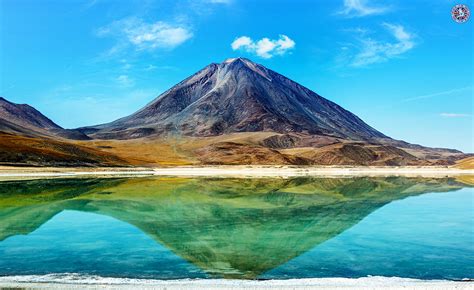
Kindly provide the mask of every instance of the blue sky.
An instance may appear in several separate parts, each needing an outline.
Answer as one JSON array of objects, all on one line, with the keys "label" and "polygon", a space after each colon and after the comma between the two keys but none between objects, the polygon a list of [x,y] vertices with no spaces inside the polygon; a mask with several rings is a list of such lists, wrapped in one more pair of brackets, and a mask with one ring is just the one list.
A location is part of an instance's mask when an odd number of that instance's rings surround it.
[{"label": "blue sky", "polygon": [[180,0],[172,1],[42,0],[0,0],[0,95],[14,102],[31,104],[63,127],[71,128],[111,121],[132,113],[175,84],[212,62],[220,62],[230,57],[244,56],[264,65],[300,83],[358,115],[370,125],[391,137],[429,146],[456,148],[473,153],[473,18],[461,25],[451,19],[450,10],[456,3],[452,0],[395,0],[391,1],[375,0],[279,0]]}]

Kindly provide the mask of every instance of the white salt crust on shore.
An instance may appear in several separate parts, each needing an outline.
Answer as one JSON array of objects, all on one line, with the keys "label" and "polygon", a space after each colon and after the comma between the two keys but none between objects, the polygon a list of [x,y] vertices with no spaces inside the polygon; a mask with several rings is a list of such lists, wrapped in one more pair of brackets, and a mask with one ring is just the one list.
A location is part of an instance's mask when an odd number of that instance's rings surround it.
[{"label": "white salt crust on shore", "polygon": [[270,290],[279,289],[329,289],[415,289],[419,290],[424,289],[474,289],[474,281],[423,280],[412,279],[393,277],[368,277],[352,279],[348,278],[322,278],[256,281],[242,280],[207,279],[163,280],[136,279],[122,278],[111,278],[105,277],[74,274],[50,274],[47,275],[5,276],[0,278],[0,287],[7,288],[46,289],[163,289],[171,290],[186,289],[227,289],[231,290],[238,289],[266,289]]},{"label": "white salt crust on shore", "polygon": [[270,177],[279,177],[283,178],[287,177],[306,176],[333,177],[370,176],[398,176],[415,177],[419,176],[428,177],[439,177],[469,175],[474,175],[474,170],[470,170],[442,167],[330,167],[304,166],[306,167],[289,166],[216,166],[194,167],[193,166],[153,168],[40,168],[0,167],[0,179],[25,178],[71,177],[92,176],[168,176],[198,177],[201,176],[224,177],[243,177],[247,178]]}]

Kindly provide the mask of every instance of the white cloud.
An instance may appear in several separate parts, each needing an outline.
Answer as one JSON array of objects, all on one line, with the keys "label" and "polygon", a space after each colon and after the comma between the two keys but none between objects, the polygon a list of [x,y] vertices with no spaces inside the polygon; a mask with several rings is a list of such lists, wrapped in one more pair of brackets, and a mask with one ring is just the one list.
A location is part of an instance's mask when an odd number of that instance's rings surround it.
[{"label": "white cloud", "polygon": [[357,67],[366,66],[371,64],[383,62],[395,57],[402,55],[415,47],[414,39],[415,35],[406,31],[402,25],[397,25],[386,23],[382,24],[389,32],[395,38],[396,42],[389,42],[376,40],[369,38],[365,38],[361,39],[361,49],[354,57],[350,65]]},{"label": "white cloud", "polygon": [[148,23],[138,18],[133,17],[116,21],[107,26],[101,28],[97,31],[97,35],[101,37],[106,36],[112,36],[116,37],[118,42],[109,52],[109,54],[114,54],[123,50],[127,47],[131,46],[138,50],[172,49],[182,44],[193,37],[193,33],[184,25],[172,24],[166,22],[160,21]]},{"label": "white cloud", "polygon": [[287,36],[285,35],[280,35],[280,39],[278,39],[277,44],[277,50],[279,50],[284,51],[288,49],[292,49],[295,45],[295,42]]},{"label": "white cloud", "polygon": [[340,14],[352,17],[361,17],[365,16],[386,13],[389,9],[389,7],[375,6],[371,6],[368,2],[370,1],[364,0],[344,0],[344,7],[342,11],[337,13]]},{"label": "white cloud", "polygon": [[149,48],[152,49],[162,47],[169,48],[173,48],[181,44],[193,36],[186,28],[180,27],[174,27],[163,22],[157,22],[152,24],[142,24],[138,26],[126,28],[125,33],[126,31],[127,36],[131,43],[135,44],[138,48],[143,49]]},{"label": "white cloud", "polygon": [[277,45],[276,42],[272,41],[271,40],[267,38],[263,38],[256,43],[255,48],[254,48],[257,55],[262,57],[265,58],[271,58],[272,56],[271,52],[275,49]]},{"label": "white cloud", "polygon": [[231,46],[233,50],[236,50],[241,48],[242,47],[247,47],[253,45],[253,42],[250,37],[244,36],[242,36],[237,38],[232,42]]},{"label": "white cloud", "polygon": [[270,58],[276,55],[282,55],[295,47],[295,42],[286,35],[280,35],[278,39],[274,40],[265,37],[257,41],[253,41],[250,37],[246,36],[242,36],[235,39],[231,44],[232,50],[244,50],[250,53],[253,53],[263,58]]},{"label": "white cloud", "polygon": [[457,113],[440,113],[440,116],[448,118],[458,118],[469,117],[470,115],[471,114]]}]

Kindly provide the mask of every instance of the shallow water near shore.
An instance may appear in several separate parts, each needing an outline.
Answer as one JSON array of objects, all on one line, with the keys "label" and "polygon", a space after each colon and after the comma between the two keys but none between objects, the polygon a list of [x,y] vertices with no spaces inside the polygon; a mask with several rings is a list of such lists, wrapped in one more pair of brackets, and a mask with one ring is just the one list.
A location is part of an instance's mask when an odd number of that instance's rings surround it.
[{"label": "shallow water near shore", "polygon": [[0,182],[0,276],[42,275],[68,273],[106,277],[170,280],[193,278],[210,279],[277,279],[337,277],[352,278],[372,276],[451,280],[474,278],[474,189],[453,178],[359,177],[350,178],[313,178],[303,177],[283,179],[191,178],[165,177],[56,179]]}]

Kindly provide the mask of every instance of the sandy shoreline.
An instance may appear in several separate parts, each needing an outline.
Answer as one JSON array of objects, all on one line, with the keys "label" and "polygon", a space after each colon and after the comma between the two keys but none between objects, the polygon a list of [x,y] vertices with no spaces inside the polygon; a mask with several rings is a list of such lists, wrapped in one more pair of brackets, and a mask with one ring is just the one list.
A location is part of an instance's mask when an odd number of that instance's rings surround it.
[{"label": "sandy shoreline", "polygon": [[144,289],[165,289],[169,290],[186,289],[227,289],[231,290],[238,289],[347,289],[458,289],[472,289],[474,283],[470,281],[424,280],[411,279],[394,277],[336,278],[293,279],[285,280],[272,280],[260,281],[238,280],[210,279],[184,280],[154,280],[99,277],[95,276],[83,277],[72,274],[69,276],[57,275],[36,276],[18,276],[0,277],[0,287],[5,288],[9,288],[19,287],[29,289],[127,289],[135,288]]},{"label": "sandy shoreline", "polygon": [[474,175],[474,170],[470,169],[461,169],[450,167],[335,167],[329,166],[325,167],[307,166],[303,167],[293,166],[203,166],[199,167],[195,166],[151,168],[122,168],[118,167],[110,168],[66,168],[44,167],[14,167],[0,166],[0,179],[17,178],[31,178],[97,176],[183,176],[196,177],[200,176],[233,177],[286,177],[309,176],[405,176],[414,177],[418,176],[429,177],[439,177],[469,175]]}]

